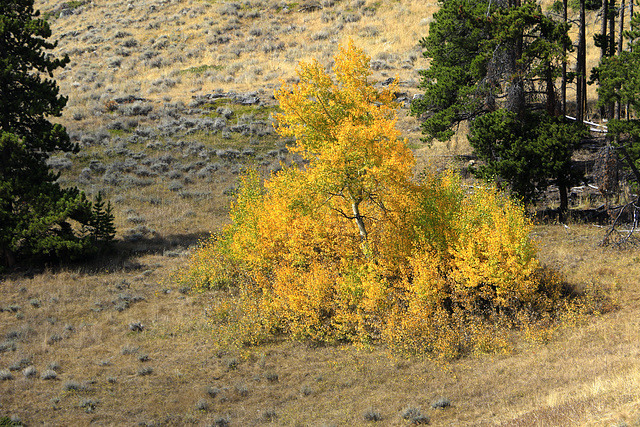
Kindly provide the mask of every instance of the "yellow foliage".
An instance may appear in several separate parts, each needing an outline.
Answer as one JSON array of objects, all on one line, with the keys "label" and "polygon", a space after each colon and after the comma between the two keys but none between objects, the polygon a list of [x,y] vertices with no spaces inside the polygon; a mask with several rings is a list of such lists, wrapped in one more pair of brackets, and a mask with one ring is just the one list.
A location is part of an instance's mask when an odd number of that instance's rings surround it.
[{"label": "yellow foliage", "polygon": [[378,220],[385,212],[383,203],[389,199],[389,194],[404,186],[410,180],[415,160],[405,141],[399,139],[400,133],[395,126],[397,121],[393,94],[397,88],[397,81],[379,92],[370,81],[369,58],[351,43],[345,48],[341,48],[335,58],[335,82],[317,61],[300,64],[297,70],[300,82],[292,86],[284,85],[274,94],[283,112],[277,116],[276,131],[283,136],[294,136],[297,144],[289,149],[309,162],[304,178],[305,197],[320,195],[318,202],[354,221],[362,241],[362,250],[366,252],[375,250],[370,243],[369,229],[373,220]]},{"label": "yellow foliage", "polygon": [[469,311],[481,300],[488,300],[500,308],[529,303],[538,289],[534,274],[539,267],[530,237],[532,225],[525,215],[523,209],[512,200],[494,190],[481,189],[473,192],[463,203],[458,242],[452,249],[452,269],[451,278],[455,284],[456,293],[462,294]]},{"label": "yellow foliage", "polygon": [[540,325],[541,330],[551,331],[562,294],[561,282],[539,274],[540,269],[530,237],[532,225],[520,205],[495,189],[479,187],[464,190],[456,173],[427,174],[412,182],[413,156],[396,129],[395,105],[392,98],[396,85],[378,91],[369,80],[369,58],[351,43],[335,57],[335,81],[316,61],[298,66],[299,84],[282,87],[276,94],[282,110],[275,129],[283,136],[295,136],[296,144],[289,149],[309,161],[305,169],[286,168],[261,183],[255,171],[243,176],[238,197],[231,210],[231,223],[219,239],[208,242],[194,253],[187,277],[196,289],[226,287],[233,280],[239,292],[241,316],[239,330],[243,342],[259,342],[272,334],[285,334],[295,338],[326,342],[347,341],[364,343],[385,342],[397,350],[432,354],[449,359],[468,352],[508,351],[510,330],[520,328],[530,336],[538,336],[531,324]]}]

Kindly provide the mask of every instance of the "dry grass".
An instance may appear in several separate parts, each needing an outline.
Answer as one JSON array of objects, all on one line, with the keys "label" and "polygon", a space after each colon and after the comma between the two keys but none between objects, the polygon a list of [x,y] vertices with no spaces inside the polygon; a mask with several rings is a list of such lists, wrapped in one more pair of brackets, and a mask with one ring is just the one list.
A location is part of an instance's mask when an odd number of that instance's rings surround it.
[{"label": "dry grass", "polygon": [[[242,92],[264,89],[269,96],[280,80],[292,78],[298,61],[315,59],[328,64],[339,46],[351,38],[372,57],[377,68],[373,75],[377,81],[397,76],[408,91],[415,94],[418,81],[416,70],[428,66],[417,42],[427,34],[432,15],[437,9],[437,2],[373,0],[301,2],[292,3],[254,0],[227,2],[196,0],[149,0],[142,2],[117,1],[65,2],[61,0],[40,0],[36,7],[51,15],[54,38],[59,40],[58,52],[69,54],[72,63],[56,75],[63,93],[71,98],[64,115],[65,125],[75,120],[93,125],[102,123],[103,104],[117,97],[132,94],[146,98],[156,105],[167,101],[188,103],[193,96],[210,93],[220,88]],[[593,47],[593,34],[599,30],[599,19],[595,13],[589,13],[587,22],[588,70],[599,61],[599,50]],[[589,86],[589,99],[595,99],[595,86]],[[575,58],[571,56],[569,68],[574,66]],[[568,97],[575,96],[570,85]]]},{"label": "dry grass", "polygon": [[[185,295],[176,288],[173,273],[184,266],[185,256],[135,255],[104,266],[68,268],[58,272],[45,271],[31,277],[19,276],[5,277],[1,287],[0,338],[14,343],[15,349],[0,352],[0,369],[12,369],[13,380],[0,381],[1,414],[16,415],[30,424],[65,425],[108,424],[213,425],[223,417],[233,425],[369,425],[362,415],[373,410],[382,416],[382,425],[407,425],[401,414],[408,407],[420,407],[431,419],[431,425],[608,425],[624,421],[631,425],[639,421],[640,349],[637,337],[640,294],[636,286],[638,249],[620,252],[598,248],[601,231],[587,225],[571,225],[568,231],[562,226],[539,226],[536,231],[543,263],[561,266],[571,283],[593,284],[613,292],[619,304],[619,309],[561,329],[547,345],[524,342],[511,354],[467,358],[442,365],[426,360],[394,357],[382,348],[360,349],[349,346],[310,347],[301,343],[275,342],[255,347],[240,348],[224,345],[219,307],[233,303],[225,293]],[[58,365],[56,380],[45,380],[39,377],[53,361]],[[431,409],[431,404],[443,396],[452,402],[446,409]],[[27,378],[21,371],[32,365],[39,375]],[[94,402],[94,408],[80,406],[88,399]],[[143,324],[143,331],[133,330],[132,324]]]},{"label": "dry grass", "polygon": [[[416,69],[426,66],[416,41],[425,34],[436,3],[410,1],[321,1],[322,9],[302,12],[300,3],[245,1],[236,4],[209,1],[151,0],[137,2],[94,0],[74,9],[74,14],[53,19],[54,38],[61,39],[58,51],[69,53],[73,63],[57,75],[63,93],[71,98],[62,120],[84,148],[63,170],[63,182],[78,185],[90,195],[102,190],[114,204],[119,239],[115,253],[94,264],[0,277],[0,415],[17,416],[30,425],[226,425],[369,425],[364,414],[380,414],[379,425],[406,426],[402,413],[408,408],[418,408],[431,418],[431,425],[513,426],[628,425],[640,424],[640,346],[636,336],[640,325],[639,250],[614,251],[597,247],[603,231],[590,225],[538,226],[535,234],[543,263],[561,269],[572,284],[604,288],[617,297],[619,309],[560,330],[548,344],[523,342],[512,354],[464,358],[446,365],[391,355],[383,348],[359,349],[349,346],[311,347],[302,343],[276,342],[242,349],[225,344],[224,307],[233,310],[233,300],[226,293],[183,294],[175,279],[196,240],[226,223],[231,191],[243,166],[258,166],[264,174],[293,159],[282,154],[283,143],[272,136],[192,129],[187,122],[220,115],[204,105],[189,107],[193,96],[216,91],[257,92],[266,105],[279,78],[291,78],[297,61],[314,57],[327,62],[341,41],[350,36],[383,66],[375,72],[376,80],[398,75],[409,95],[418,92]],[[405,115],[399,125],[417,154],[419,169],[464,164],[454,156],[470,152],[464,137],[428,148],[419,143],[418,123]],[[153,108],[151,114],[131,116],[106,110],[105,102],[127,95],[144,97]],[[227,126],[269,119],[260,107],[223,103],[213,106],[234,109]],[[65,1],[41,0],[36,7],[49,12],[59,11]],[[452,406],[435,410],[430,405],[444,396]],[[256,153],[229,157],[227,150],[242,150],[248,146]],[[171,118],[175,118],[174,130],[163,132]],[[123,122],[123,129],[113,129],[113,122]],[[229,36],[224,44],[212,36]]]},{"label": "dry grass", "polygon": [[86,120],[94,121],[104,102],[119,96],[134,94],[158,103],[166,99],[188,103],[194,95],[205,94],[222,87],[226,90],[247,91],[265,88],[272,92],[279,80],[292,77],[298,61],[316,58],[322,62],[329,62],[339,46],[351,37],[379,63],[376,79],[398,76],[408,87],[415,88],[417,80],[415,69],[425,66],[417,41],[427,32],[429,18],[437,7],[435,2],[351,1],[329,1],[308,3],[319,5],[319,9],[304,9],[304,4],[266,1],[223,2],[201,1],[161,1],[129,2],[91,1],[61,13],[65,2],[57,0],[38,1],[38,8],[59,17],[52,20],[53,30],[60,42],[57,52],[70,54],[72,63],[57,75],[63,93],[70,95],[70,104],[65,113],[65,120],[84,114]]}]

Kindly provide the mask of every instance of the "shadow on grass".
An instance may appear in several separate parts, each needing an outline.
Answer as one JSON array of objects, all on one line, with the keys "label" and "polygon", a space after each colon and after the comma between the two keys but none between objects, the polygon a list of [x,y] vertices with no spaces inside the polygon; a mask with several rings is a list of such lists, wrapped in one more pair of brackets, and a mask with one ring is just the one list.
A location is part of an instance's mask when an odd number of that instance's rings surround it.
[{"label": "shadow on grass", "polygon": [[561,213],[559,209],[541,209],[535,212],[534,221],[539,224],[556,224],[562,222],[577,223],[590,224],[605,225],[611,223],[611,217],[608,211],[602,207],[601,208],[591,209],[569,209],[569,210],[564,221],[560,221]]},{"label": "shadow on grass", "polygon": [[143,255],[159,255],[171,258],[176,258],[186,256],[189,250],[210,237],[209,233],[199,232],[201,233],[193,233],[170,235],[156,235],[138,238],[134,240],[130,239],[117,239],[104,248],[100,249],[96,255],[71,261],[67,260],[46,260],[27,262],[18,262],[14,268],[0,271],[0,279],[4,276],[11,276],[15,275],[30,278],[47,271],[74,270],[90,274],[120,271],[136,271],[146,267],[137,260]]}]

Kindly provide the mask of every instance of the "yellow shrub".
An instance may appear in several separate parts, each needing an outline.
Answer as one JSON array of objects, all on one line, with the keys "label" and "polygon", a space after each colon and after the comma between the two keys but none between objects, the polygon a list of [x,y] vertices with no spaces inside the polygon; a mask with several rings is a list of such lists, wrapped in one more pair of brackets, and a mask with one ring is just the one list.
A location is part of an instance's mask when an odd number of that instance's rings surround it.
[{"label": "yellow shrub", "polygon": [[462,211],[457,225],[460,229],[457,243],[451,248],[452,260],[451,278],[454,283],[455,293],[467,310],[472,310],[480,304],[488,302],[496,308],[513,308],[530,302],[536,293],[537,287],[534,273],[540,267],[534,257],[535,251],[530,236],[532,225],[525,215],[522,207],[504,195],[492,189],[477,188],[462,204]]},{"label": "yellow shrub", "polygon": [[[315,62],[299,66],[300,83],[277,92],[283,112],[276,125],[279,133],[297,137],[293,149],[309,161],[305,169],[285,168],[261,184],[255,171],[243,176],[238,196],[231,210],[231,222],[220,238],[206,243],[193,255],[191,267],[184,277],[197,289],[228,287],[231,281],[238,290],[241,315],[238,332],[245,343],[258,342],[273,334],[285,334],[294,338],[328,342],[345,341],[366,343],[385,342],[397,350],[426,353],[449,359],[468,352],[508,351],[510,330],[520,328],[533,318],[542,319],[540,326],[550,331],[561,299],[561,282],[542,277],[530,237],[531,224],[520,205],[494,189],[478,187],[464,190],[456,173],[426,174],[414,183],[410,172],[415,160],[395,129],[395,112],[390,91],[378,91],[367,79],[369,58],[351,44],[335,57],[337,83]],[[530,326],[525,333],[535,336]]]}]

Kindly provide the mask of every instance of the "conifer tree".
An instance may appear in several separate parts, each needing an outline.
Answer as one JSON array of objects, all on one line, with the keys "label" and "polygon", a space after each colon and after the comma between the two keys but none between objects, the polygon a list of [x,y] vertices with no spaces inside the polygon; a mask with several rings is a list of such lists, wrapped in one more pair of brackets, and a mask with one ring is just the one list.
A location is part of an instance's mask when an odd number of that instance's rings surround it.
[{"label": "conifer tree", "polygon": [[598,93],[598,107],[602,107],[615,104],[628,106],[627,117],[616,117],[608,122],[609,133],[614,137],[615,143],[633,172],[637,180],[640,180],[640,122],[637,118],[640,113],[640,77],[637,72],[640,65],[640,13],[634,13],[631,18],[630,25],[630,30],[624,32],[624,37],[628,40],[629,50],[623,50],[617,55],[602,58],[600,64],[592,70],[591,80],[599,82]]},{"label": "conifer tree", "polygon": [[[50,122],[47,118],[59,116],[68,99],[59,94],[59,90],[52,73],[69,62],[69,57],[55,58],[48,52],[57,45],[46,40],[51,37],[51,30],[47,21],[39,17],[39,12],[34,10],[33,0],[10,0],[0,2],[0,265],[12,265],[19,259],[44,258],[72,259],[93,251],[95,240],[91,234],[95,230],[91,223],[95,221],[91,202],[76,188],[61,188],[57,182],[58,175],[49,170],[45,162],[52,152],[76,152],[78,147],[70,141],[64,126]],[[87,235],[71,226],[70,219],[89,227]],[[103,212],[100,223],[114,224],[110,211],[106,217]]]},{"label": "conifer tree", "polygon": [[582,129],[564,122],[555,92],[555,81],[561,74],[561,66],[565,58],[565,47],[571,44],[567,34],[569,28],[566,23],[555,21],[543,13],[540,6],[529,0],[515,5],[483,0],[445,0],[430,26],[429,35],[421,40],[425,56],[430,59],[430,68],[421,72],[424,97],[412,104],[412,113],[425,119],[422,126],[427,142],[434,138],[445,140],[453,136],[456,126],[465,121],[470,124],[469,139],[476,153],[486,164],[474,172],[484,178],[500,177],[508,182],[513,190],[526,200],[533,200],[553,182],[560,188],[561,210],[567,210],[567,189],[575,179],[570,162],[571,154],[582,133]]}]

